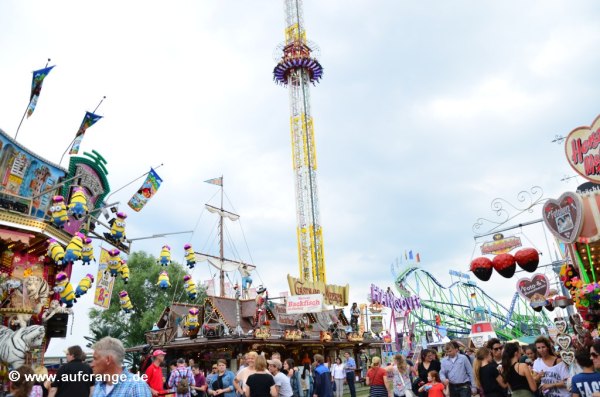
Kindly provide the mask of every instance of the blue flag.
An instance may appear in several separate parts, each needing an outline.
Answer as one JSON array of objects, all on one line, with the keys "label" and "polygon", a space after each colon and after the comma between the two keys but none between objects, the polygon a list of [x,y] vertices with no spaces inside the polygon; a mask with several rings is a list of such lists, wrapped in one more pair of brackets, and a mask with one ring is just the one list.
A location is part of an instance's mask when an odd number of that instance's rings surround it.
[{"label": "blue flag", "polygon": [[409,252],[409,259],[412,260],[413,260],[413,252],[411,249]]},{"label": "blue flag", "polygon": [[79,151],[80,145],[85,133],[85,131],[103,117],[90,112],[86,112],[86,113],[74,140],[71,148],[69,154],[77,154]]},{"label": "blue flag", "polygon": [[30,96],[30,102],[27,109],[27,119],[31,116],[35,109],[42,88],[43,82],[45,78],[54,67],[55,66],[51,66],[33,72],[32,85]]}]

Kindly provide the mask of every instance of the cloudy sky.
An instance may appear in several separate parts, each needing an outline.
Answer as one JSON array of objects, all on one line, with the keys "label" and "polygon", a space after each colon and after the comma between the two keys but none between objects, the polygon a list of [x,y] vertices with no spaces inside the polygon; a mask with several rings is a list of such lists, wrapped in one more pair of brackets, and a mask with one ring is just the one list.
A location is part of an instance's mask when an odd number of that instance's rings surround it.
[{"label": "cloudy sky", "polygon": [[[319,166],[318,179],[328,282],[351,285],[351,300],[364,301],[371,282],[384,287],[394,284],[389,265],[408,250],[421,253],[422,266],[448,281],[447,269],[466,271],[478,249],[471,227],[479,217],[493,218],[489,203],[498,196],[516,204],[518,192],[540,185],[546,197],[556,197],[583,182],[580,177],[561,182],[562,177],[574,175],[566,161],[563,146],[550,141],[581,125],[589,125],[599,112],[598,74],[600,34],[598,2],[529,1],[305,1],[304,10],[308,38],[319,44],[325,77],[311,92]],[[272,83],[273,50],[284,38],[284,14],[282,1],[190,1],[163,2],[11,1],[0,2],[0,128],[13,136],[28,101],[32,70],[42,68],[49,57],[56,66],[45,82],[36,111],[20,130],[18,140],[50,161],[58,162],[77,130],[85,111],[94,109],[103,95],[108,97],[97,112],[105,117],[87,132],[81,149],[98,151],[107,159],[110,183],[115,190],[156,165],[164,183],[157,195],[141,213],[128,213],[128,237],[195,229],[195,234],[135,242],[133,247],[157,255],[163,243],[171,244],[176,260],[182,260],[182,246],[191,239],[196,249],[218,250],[213,242],[215,220],[201,208],[218,189],[201,181],[224,174],[227,194],[241,218],[249,254],[238,226],[228,228],[242,259],[258,265],[257,281],[276,291],[287,291],[285,274],[297,275],[295,196],[291,160],[287,89]],[[540,225],[515,231],[528,243],[546,253],[548,245]],[[488,292],[507,304],[514,291],[514,280],[483,284]],[[48,354],[58,354],[65,346],[82,342],[83,331],[75,329],[68,339],[53,342]],[[91,295],[76,305],[75,320],[86,322]],[[124,204],[138,186],[137,182],[112,197]],[[193,272],[197,280],[212,277],[205,265]],[[522,221],[540,217],[539,207]],[[76,270],[73,279],[80,279],[82,270]]]}]

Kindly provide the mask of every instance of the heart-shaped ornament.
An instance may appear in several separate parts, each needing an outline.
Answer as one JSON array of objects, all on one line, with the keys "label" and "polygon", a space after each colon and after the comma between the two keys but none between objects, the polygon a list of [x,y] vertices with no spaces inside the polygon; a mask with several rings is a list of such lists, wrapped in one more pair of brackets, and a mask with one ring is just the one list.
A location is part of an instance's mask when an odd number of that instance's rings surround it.
[{"label": "heart-shaped ornament", "polygon": [[561,349],[563,350],[567,350],[570,346],[572,341],[570,336],[566,334],[559,334],[556,338],[556,342]]},{"label": "heart-shaped ornament", "polygon": [[578,336],[584,336],[587,332],[587,331],[582,325],[576,324],[573,327]]},{"label": "heart-shaped ornament", "polygon": [[562,360],[567,366],[571,366],[575,360],[575,354],[573,350],[564,350],[560,352],[560,356]]},{"label": "heart-shaped ornament", "polygon": [[580,315],[578,314],[580,313],[575,313],[571,315],[570,315],[569,319],[572,325],[577,324],[581,325],[582,324],[582,320]]},{"label": "heart-shaped ornament", "polygon": [[[600,182],[600,175],[594,166],[594,156],[597,156],[599,151],[595,134],[600,130],[600,115],[593,121],[591,126],[585,126],[579,127],[571,131],[565,140],[565,152],[570,166],[580,175],[589,181],[597,183]],[[590,160],[592,165],[590,168]]]},{"label": "heart-shaped ornament", "polygon": [[549,281],[547,277],[543,274],[535,274],[531,279],[527,278],[522,278],[517,281],[517,291],[522,297],[531,302],[536,301],[545,301],[545,297],[548,293],[549,287]]},{"label": "heart-shaped ornament", "polygon": [[565,332],[567,329],[567,323],[565,319],[563,318],[556,318],[554,321],[554,323],[557,329],[559,334],[565,333]]},{"label": "heart-shaped ornament", "polygon": [[574,243],[581,230],[583,217],[582,216],[583,204],[581,198],[578,194],[571,192],[566,192],[560,196],[558,200],[548,199],[543,208],[543,216],[544,222],[550,231],[560,240],[567,243]]}]

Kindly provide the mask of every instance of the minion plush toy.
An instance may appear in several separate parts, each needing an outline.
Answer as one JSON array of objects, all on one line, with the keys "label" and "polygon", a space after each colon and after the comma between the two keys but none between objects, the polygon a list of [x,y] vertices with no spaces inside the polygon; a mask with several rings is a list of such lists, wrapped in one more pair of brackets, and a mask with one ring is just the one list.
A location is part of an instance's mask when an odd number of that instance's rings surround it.
[{"label": "minion plush toy", "polygon": [[197,292],[196,285],[191,276],[187,274],[183,277],[184,283],[184,289],[185,287],[187,293],[190,300],[195,300],[197,296]]},{"label": "minion plush toy", "polygon": [[110,274],[112,277],[116,277],[122,264],[122,260],[119,255],[120,255],[120,251],[117,249],[113,249],[109,251],[108,250],[109,258],[107,262],[107,270]]},{"label": "minion plush toy", "polygon": [[126,224],[125,220],[128,216],[122,212],[117,212],[116,217],[109,222],[111,226],[110,233],[104,233],[105,237],[110,240],[117,243],[122,242],[126,238],[125,231]]},{"label": "minion plush toy", "polygon": [[82,257],[83,239],[87,238],[82,234],[78,232],[73,235],[73,236],[69,243],[67,244],[63,261],[65,265],[73,264],[76,260],[80,260]]},{"label": "minion plush toy", "polygon": [[157,262],[163,266],[168,266],[171,262],[171,257],[170,248],[168,245],[164,245],[161,250],[159,258]]},{"label": "minion plush toy", "polygon": [[83,246],[81,252],[81,256],[82,264],[85,265],[91,265],[91,261],[97,262],[94,256],[92,244],[92,239],[86,236],[83,240]]},{"label": "minion plush toy", "polygon": [[119,273],[120,273],[123,280],[126,285],[128,283],[129,275],[129,269],[127,264],[125,260],[122,260],[122,263],[119,269]]},{"label": "minion plush toy", "polygon": [[184,245],[185,255],[186,265],[191,269],[193,269],[196,263],[195,254],[192,248],[191,244],[186,244]]},{"label": "minion plush toy", "polygon": [[187,327],[189,331],[192,331],[196,329],[200,326],[198,318],[198,314],[199,312],[198,308],[193,307],[189,309],[189,310],[184,323],[184,326]]},{"label": "minion plush toy", "polygon": [[119,301],[122,309],[125,313],[129,313],[133,310],[133,306],[129,297],[127,291],[121,291],[119,294],[120,299]]},{"label": "minion plush toy", "polygon": [[52,200],[53,202],[52,206],[49,208],[52,218],[53,224],[59,228],[63,228],[68,221],[68,217],[67,208],[65,204],[63,196],[57,195],[59,196],[54,196]]},{"label": "minion plush toy", "polygon": [[156,284],[158,286],[162,289],[166,289],[171,286],[169,279],[169,277],[167,271],[163,271],[159,274],[158,281]]},{"label": "minion plush toy", "polygon": [[65,252],[62,246],[55,239],[51,239],[50,238],[47,252],[47,256],[48,256],[58,265],[62,265],[64,264],[63,259],[64,261]]},{"label": "minion plush toy", "polygon": [[65,303],[67,308],[71,308],[76,301],[76,297],[73,288],[72,284],[70,282],[67,274],[63,272],[59,272],[56,277],[56,284],[54,288],[54,292],[59,293],[61,303]]},{"label": "minion plush toy", "polygon": [[74,218],[78,220],[82,218],[88,214],[87,198],[84,193],[83,188],[77,187],[73,189],[68,207],[68,211]]},{"label": "minion plush toy", "polygon": [[87,293],[86,292],[91,288],[92,283],[94,282],[94,278],[92,274],[87,274],[79,283],[77,289],[76,287],[75,294],[76,298],[78,298],[82,295]]}]

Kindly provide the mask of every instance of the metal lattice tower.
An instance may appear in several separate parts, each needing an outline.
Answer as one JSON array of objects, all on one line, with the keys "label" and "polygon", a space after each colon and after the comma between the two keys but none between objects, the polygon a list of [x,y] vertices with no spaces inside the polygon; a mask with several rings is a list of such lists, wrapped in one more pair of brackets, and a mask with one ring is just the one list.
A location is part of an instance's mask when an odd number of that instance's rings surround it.
[{"label": "metal lattice tower", "polygon": [[310,54],[313,50],[307,41],[304,26],[301,0],[284,0],[286,21],[285,38],[282,57],[273,71],[275,81],[288,87],[289,93],[293,167],[295,179],[298,248],[299,256],[300,278],[305,280],[326,282],[326,276],[323,245],[322,229],[320,223],[316,174],[317,165],[313,123],[310,106],[310,93],[309,84],[318,82],[324,72],[319,62]]}]

